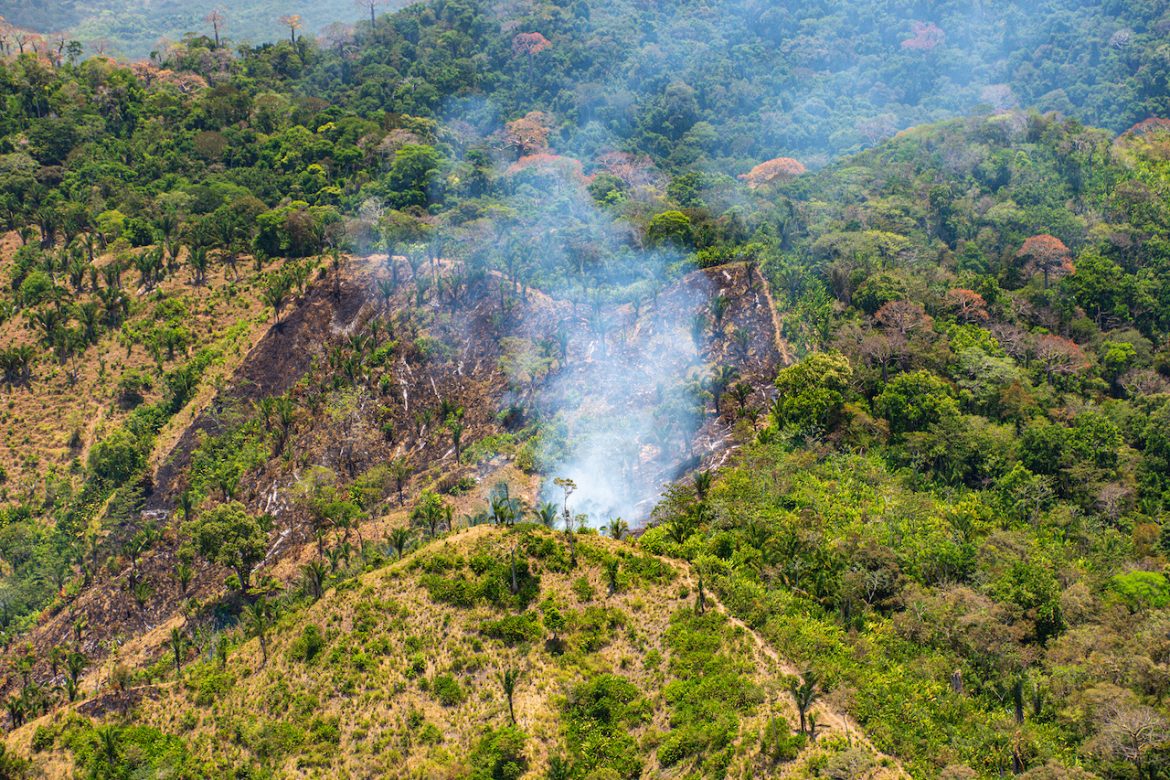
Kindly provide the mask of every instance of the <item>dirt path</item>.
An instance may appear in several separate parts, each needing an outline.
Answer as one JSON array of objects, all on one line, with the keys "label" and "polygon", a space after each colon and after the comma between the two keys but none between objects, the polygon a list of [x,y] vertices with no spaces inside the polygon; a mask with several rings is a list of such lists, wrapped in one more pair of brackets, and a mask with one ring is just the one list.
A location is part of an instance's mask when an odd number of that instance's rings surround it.
[{"label": "dirt path", "polygon": [[767,302],[774,329],[774,337],[777,349],[785,366],[791,365],[794,361],[788,343],[783,337],[782,323],[771,290],[770,283],[757,266],[755,270],[760,279],[764,296]]},{"label": "dirt path", "polygon": [[[860,745],[888,763],[888,769],[872,777],[884,780],[895,778],[909,780],[910,776],[897,759],[878,750],[852,718],[821,701],[813,705],[810,711],[816,715],[818,734],[826,733],[843,735],[850,744]],[[745,631],[752,639],[759,651],[775,664],[776,671],[784,675],[797,677],[801,676],[800,670],[776,651],[760,634],[734,615],[707,589],[706,598],[711,608],[725,617],[729,623]],[[697,591],[697,580],[691,567],[686,561],[656,556],[665,563],[682,568],[685,573],[684,579],[693,591]]]}]

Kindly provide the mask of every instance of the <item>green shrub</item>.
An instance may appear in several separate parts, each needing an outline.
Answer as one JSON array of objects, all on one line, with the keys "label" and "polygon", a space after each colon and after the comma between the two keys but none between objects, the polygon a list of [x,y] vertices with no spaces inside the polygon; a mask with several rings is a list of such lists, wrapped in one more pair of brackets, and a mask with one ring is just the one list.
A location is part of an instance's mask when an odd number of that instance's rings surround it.
[{"label": "green shrub", "polygon": [[805,736],[793,733],[790,725],[784,717],[774,717],[768,721],[761,738],[761,753],[774,764],[795,759],[805,742]]},{"label": "green shrub", "polygon": [[596,596],[595,590],[586,577],[579,577],[573,582],[571,587],[575,595],[580,602],[585,603],[593,601]]},{"label": "green shrub", "polygon": [[513,646],[526,642],[534,642],[542,636],[541,622],[539,613],[535,611],[527,611],[520,614],[510,615],[500,619],[485,621],[481,627],[481,632],[487,636],[498,639],[508,645]]},{"label": "green shrub", "polygon": [[574,770],[592,778],[599,772],[608,772],[617,778],[637,778],[641,774],[642,762],[637,743],[629,731],[646,720],[650,712],[649,704],[640,698],[638,689],[626,679],[617,675],[601,674],[571,689],[564,706],[566,739],[571,754],[577,757]]},{"label": "green shrub", "polygon": [[481,595],[481,590],[477,582],[466,578],[449,578],[431,574],[426,574],[421,577],[421,582],[433,602],[464,608],[474,607]]},{"label": "green shrub", "polygon": [[1170,606],[1170,583],[1161,572],[1132,571],[1116,575],[1110,581],[1109,586],[1112,593],[1132,611],[1136,612],[1143,609],[1160,609]]},{"label": "green shrub", "polygon": [[125,482],[143,466],[144,462],[143,446],[126,428],[119,428],[110,433],[107,437],[93,446],[88,457],[88,468],[95,478],[108,484],[119,485]]},{"label": "green shrub", "polygon": [[431,692],[439,703],[446,707],[458,706],[466,699],[466,695],[456,679],[451,674],[439,674],[431,681]]},{"label": "green shrub", "polygon": [[526,734],[515,726],[505,726],[497,730],[488,730],[478,742],[470,757],[471,765],[471,780],[517,780],[527,771],[528,763],[525,753]]},{"label": "green shrub", "polygon": [[310,623],[304,627],[301,634],[292,644],[289,651],[290,658],[297,661],[308,663],[313,661],[325,647],[325,640],[319,628],[314,624]]}]

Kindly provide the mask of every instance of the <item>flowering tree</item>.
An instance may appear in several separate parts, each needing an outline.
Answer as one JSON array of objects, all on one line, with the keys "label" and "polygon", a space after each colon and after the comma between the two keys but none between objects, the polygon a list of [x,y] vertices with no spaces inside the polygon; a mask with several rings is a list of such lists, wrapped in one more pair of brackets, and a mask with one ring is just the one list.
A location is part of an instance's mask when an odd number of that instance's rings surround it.
[{"label": "flowering tree", "polygon": [[204,21],[210,24],[213,31],[215,46],[218,50],[221,44],[220,35],[226,21],[225,14],[222,9],[216,8],[207,13],[204,17]]},{"label": "flowering tree", "polygon": [[914,302],[902,300],[896,300],[884,304],[875,314],[875,319],[879,325],[886,329],[905,337],[913,331],[929,329],[933,323],[933,319],[927,314],[922,306]]},{"label": "flowering tree", "polygon": [[576,180],[583,183],[587,182],[588,178],[584,173],[582,162],[573,158],[547,153],[538,153],[523,156],[509,166],[506,171],[509,176],[517,174],[525,170],[533,168],[556,172],[563,178]]},{"label": "flowering tree", "polygon": [[928,52],[933,50],[945,41],[945,32],[935,24],[929,22],[913,21],[912,26],[912,37],[901,41],[901,47],[906,50]]},{"label": "flowering tree", "polygon": [[1054,376],[1067,376],[1088,368],[1088,361],[1082,348],[1070,339],[1051,334],[1045,334],[1037,337],[1035,351],[1036,357],[1044,367],[1046,377],[1050,382]]},{"label": "flowering tree", "polygon": [[803,164],[792,158],[783,157],[769,160],[756,166],[745,174],[740,175],[740,179],[745,181],[751,189],[758,188],[773,183],[789,181],[805,173],[807,169]]},{"label": "flowering tree", "polygon": [[296,31],[302,27],[302,19],[300,15],[296,14],[280,16],[278,21],[281,25],[290,28],[290,38],[292,43],[296,44]]},{"label": "flowering tree", "polygon": [[1060,239],[1048,234],[1040,234],[1026,240],[1016,256],[1026,261],[1029,273],[1042,272],[1044,280],[1044,288],[1048,289],[1050,277],[1067,275],[1075,272],[1070,251]]},{"label": "flowering tree", "polygon": [[985,321],[989,318],[986,308],[986,300],[979,294],[969,289],[957,288],[947,292],[945,299],[948,306],[955,314],[959,320],[967,323]]},{"label": "flowering tree", "polygon": [[514,36],[512,44],[513,52],[517,55],[526,55],[530,58],[543,51],[552,47],[552,43],[544,36],[538,32],[530,32],[528,33],[520,33]]},{"label": "flowering tree", "polygon": [[1138,137],[1147,135],[1152,133],[1170,131],[1170,119],[1151,117],[1134,125],[1122,134],[1123,137]]},{"label": "flowering tree", "polygon": [[652,184],[658,177],[651,159],[645,154],[638,155],[620,151],[610,151],[602,154],[597,158],[597,162],[604,170],[632,187]]},{"label": "flowering tree", "polygon": [[552,119],[548,114],[538,111],[533,111],[520,118],[508,123],[505,132],[505,140],[523,156],[544,153],[548,148],[548,140]]}]

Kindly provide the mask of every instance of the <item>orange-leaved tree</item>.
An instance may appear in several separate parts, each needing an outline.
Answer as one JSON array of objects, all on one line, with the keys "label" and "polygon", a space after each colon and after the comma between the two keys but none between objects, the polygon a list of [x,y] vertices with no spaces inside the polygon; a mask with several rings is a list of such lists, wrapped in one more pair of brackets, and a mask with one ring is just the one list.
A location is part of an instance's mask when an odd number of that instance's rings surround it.
[{"label": "orange-leaved tree", "polygon": [[769,160],[758,165],[745,174],[740,175],[740,179],[746,181],[749,187],[756,188],[770,184],[787,182],[805,173],[807,169],[803,164],[793,158],[781,157]]},{"label": "orange-leaved tree", "polygon": [[1049,234],[1040,234],[1027,239],[1017,253],[1017,258],[1027,261],[1026,269],[1031,273],[1041,272],[1044,280],[1044,288],[1048,289],[1050,277],[1067,275],[1075,272],[1070,250],[1061,240]]}]

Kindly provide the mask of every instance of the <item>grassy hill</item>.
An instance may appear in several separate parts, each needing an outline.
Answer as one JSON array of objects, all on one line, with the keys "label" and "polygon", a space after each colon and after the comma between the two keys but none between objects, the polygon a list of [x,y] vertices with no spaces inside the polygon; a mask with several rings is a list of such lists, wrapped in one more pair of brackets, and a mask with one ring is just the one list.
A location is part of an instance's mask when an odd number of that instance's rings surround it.
[{"label": "grassy hill", "polygon": [[[108,762],[120,772],[210,777],[235,776],[236,767],[252,766],[257,776],[437,777],[897,777],[900,772],[827,703],[813,705],[810,717],[818,723],[815,741],[794,734],[800,719],[788,689],[790,672],[756,635],[725,614],[684,563],[663,561],[626,542],[581,534],[571,547],[564,534],[531,525],[510,529],[480,526],[443,537],[402,558],[337,582],[316,599],[303,589],[287,591],[262,644],[233,630],[179,647],[180,678],[172,654],[163,657],[139,680],[26,726],[9,739],[10,750],[30,755],[37,772],[100,772]],[[510,703],[502,679],[515,674]],[[98,676],[112,675],[114,660]]]}]

